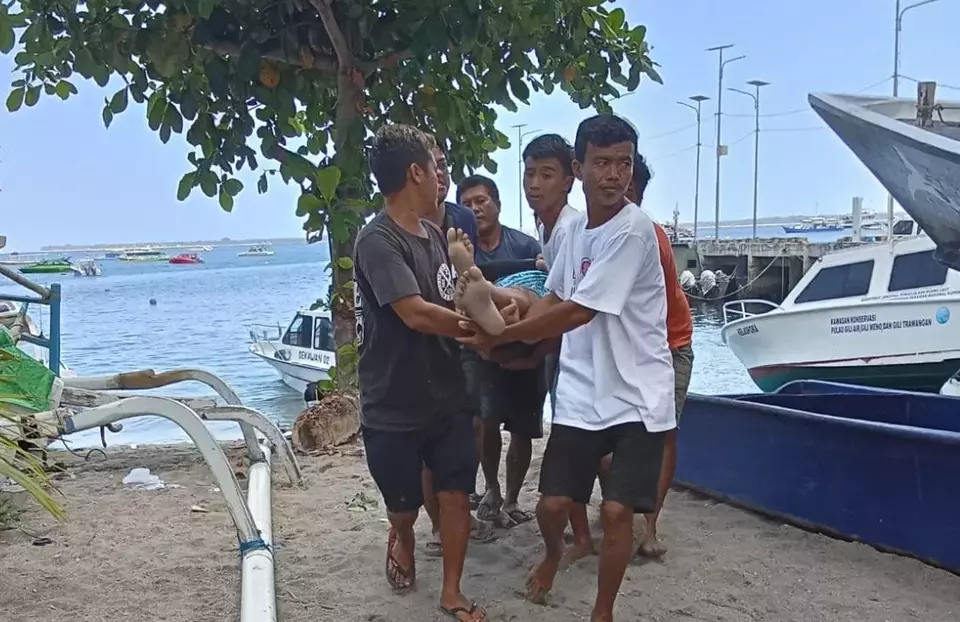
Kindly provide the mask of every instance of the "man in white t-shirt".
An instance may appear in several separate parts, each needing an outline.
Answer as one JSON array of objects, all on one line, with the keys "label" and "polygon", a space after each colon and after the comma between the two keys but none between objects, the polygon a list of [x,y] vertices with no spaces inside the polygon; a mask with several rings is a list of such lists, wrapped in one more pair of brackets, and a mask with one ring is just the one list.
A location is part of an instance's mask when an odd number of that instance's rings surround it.
[{"label": "man in white t-shirt", "polygon": [[555,419],[542,462],[537,517],[546,548],[544,559],[535,567],[528,582],[528,598],[540,603],[551,588],[564,552],[563,535],[573,503],[589,503],[600,460],[609,452],[613,454],[611,473],[605,484],[602,511],[603,530],[598,587],[591,622],[612,622],[614,603],[631,555],[633,514],[654,511],[666,430],[675,428],[673,365],[667,341],[665,284],[654,227],[648,216],[623,198],[632,177],[638,135],[628,122],[614,115],[599,115],[581,122],[576,136],[574,172],[582,182],[587,206],[586,217],[570,224],[564,246],[551,269],[547,283],[548,295],[533,306],[524,320],[510,326],[498,337],[485,335],[467,321],[464,325],[476,333],[460,342],[484,350],[506,342],[541,340],[563,335]]}]

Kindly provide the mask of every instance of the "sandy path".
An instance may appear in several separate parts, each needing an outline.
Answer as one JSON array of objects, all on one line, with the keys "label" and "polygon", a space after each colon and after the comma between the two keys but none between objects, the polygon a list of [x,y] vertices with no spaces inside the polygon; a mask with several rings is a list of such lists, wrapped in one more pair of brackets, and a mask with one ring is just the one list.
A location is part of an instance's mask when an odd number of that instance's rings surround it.
[{"label": "sandy path", "polygon": [[[184,447],[112,451],[108,460],[95,458],[74,468],[75,477],[60,481],[70,519],[59,526],[32,508],[24,517],[23,529],[55,541],[49,546],[33,546],[31,537],[20,531],[0,532],[0,620],[13,622],[162,621],[234,621],[238,620],[239,563],[235,533],[198,453]],[[618,620],[685,621],[853,622],[946,621],[960,618],[960,577],[866,547],[814,535],[684,493],[674,492],[667,502],[662,531],[670,550],[666,562],[631,566],[618,603]],[[302,460],[311,485],[305,490],[277,486],[274,499],[279,603],[282,622],[320,621],[421,622],[441,619],[436,609],[440,562],[419,556],[419,591],[403,597],[394,597],[382,578],[386,526],[382,506],[369,510],[349,509],[348,504],[360,491],[378,497],[358,451]],[[535,523],[503,533],[497,542],[470,547],[464,590],[489,608],[490,620],[544,622],[588,619],[595,586],[596,559],[585,559],[559,577],[548,608],[529,604],[514,595],[541,546]],[[119,480],[135,466],[147,466],[178,487],[154,492],[122,490]],[[521,501],[527,508],[534,502],[533,485]],[[209,509],[210,513],[191,513],[194,504]]]}]

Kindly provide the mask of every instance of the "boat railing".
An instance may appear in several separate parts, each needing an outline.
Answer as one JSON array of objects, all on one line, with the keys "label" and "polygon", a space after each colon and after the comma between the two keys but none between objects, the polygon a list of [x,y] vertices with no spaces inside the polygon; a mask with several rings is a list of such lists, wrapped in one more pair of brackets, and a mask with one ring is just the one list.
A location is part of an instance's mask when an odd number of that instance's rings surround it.
[{"label": "boat railing", "polygon": [[[4,293],[0,296],[0,300],[21,303],[19,318],[14,322],[15,331],[18,338],[28,343],[48,349],[49,354],[48,361],[50,370],[56,375],[60,376],[60,350],[61,285],[53,282],[48,288],[35,283],[6,266],[0,265],[0,275],[29,290],[38,296],[24,296]],[[50,307],[50,336],[33,335],[16,327],[23,327],[30,304],[37,304]]]},{"label": "boat railing", "polygon": [[734,321],[759,315],[782,309],[779,305],[764,299],[744,299],[726,302],[723,306],[723,314],[724,324]]},{"label": "boat railing", "polygon": [[278,324],[272,325],[253,324],[249,326],[249,333],[252,343],[258,343],[264,341],[277,341],[281,339],[283,334],[283,328]]}]

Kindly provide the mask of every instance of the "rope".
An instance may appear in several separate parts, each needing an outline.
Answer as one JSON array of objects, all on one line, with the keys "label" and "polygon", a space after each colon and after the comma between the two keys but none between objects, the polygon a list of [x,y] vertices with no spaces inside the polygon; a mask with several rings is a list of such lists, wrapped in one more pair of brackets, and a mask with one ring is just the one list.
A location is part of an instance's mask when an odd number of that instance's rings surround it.
[{"label": "rope", "polygon": [[[759,272],[755,277],[738,289],[731,293],[726,294],[721,298],[729,298],[734,296],[747,289],[772,267],[778,258],[780,258],[784,253],[784,249],[781,248],[775,256],[770,261],[764,269]],[[688,297],[698,300],[707,301],[713,301],[717,299],[698,296],[685,292]],[[735,269],[729,278],[733,278],[736,274],[736,269]]]}]

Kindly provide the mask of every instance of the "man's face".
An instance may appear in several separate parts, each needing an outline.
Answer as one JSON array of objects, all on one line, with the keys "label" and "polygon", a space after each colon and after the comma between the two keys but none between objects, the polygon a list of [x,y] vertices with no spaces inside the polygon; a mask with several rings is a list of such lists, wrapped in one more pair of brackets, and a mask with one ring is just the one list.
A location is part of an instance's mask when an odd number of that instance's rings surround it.
[{"label": "man's face", "polygon": [[584,161],[574,163],[574,172],[583,184],[584,192],[589,204],[601,209],[615,209],[622,206],[625,192],[633,177],[634,154],[636,146],[629,142],[622,142],[606,147],[601,147],[588,143]]},{"label": "man's face", "polygon": [[536,160],[529,157],[524,160],[523,189],[527,202],[536,215],[547,209],[561,207],[565,204],[573,182],[573,177],[565,175],[560,161],[556,158],[547,158]]},{"label": "man's face", "polygon": [[449,187],[449,173],[445,156],[442,150],[438,147],[433,149],[433,153],[436,164],[436,174],[438,182],[438,196],[437,203],[444,201],[448,193]]},{"label": "man's face", "polygon": [[436,208],[439,185],[437,165],[432,153],[424,169],[416,164],[411,165],[408,176],[413,183],[417,191],[418,203],[421,208],[420,217],[428,217]]},{"label": "man's face", "polygon": [[478,233],[488,231],[499,222],[499,216],[500,208],[490,195],[489,190],[483,185],[478,185],[468,189],[461,193],[461,203],[473,211],[477,219]]}]

